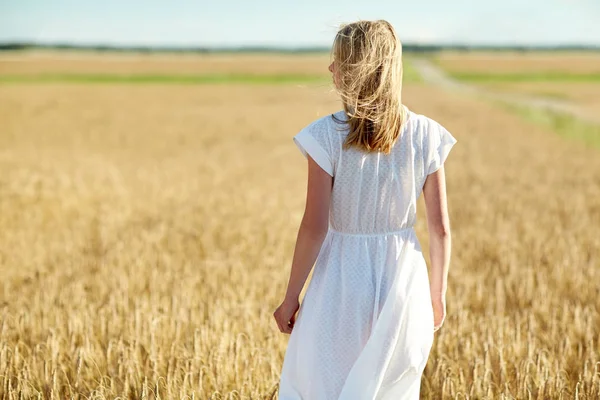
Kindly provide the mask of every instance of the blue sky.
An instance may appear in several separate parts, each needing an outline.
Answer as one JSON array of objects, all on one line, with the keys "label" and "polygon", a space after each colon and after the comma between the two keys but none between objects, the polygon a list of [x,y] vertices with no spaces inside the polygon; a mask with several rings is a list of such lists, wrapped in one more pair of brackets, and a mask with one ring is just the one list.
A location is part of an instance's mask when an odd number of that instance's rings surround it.
[{"label": "blue sky", "polygon": [[256,0],[198,0],[194,1],[172,0],[105,0],[0,0],[0,41],[29,40],[43,43],[62,42],[85,44],[211,46],[269,45],[278,46],[329,46],[340,23],[361,19],[387,19],[392,23],[405,43],[523,44],[583,44],[600,46],[600,0],[422,0],[404,1],[330,0],[278,1]]}]

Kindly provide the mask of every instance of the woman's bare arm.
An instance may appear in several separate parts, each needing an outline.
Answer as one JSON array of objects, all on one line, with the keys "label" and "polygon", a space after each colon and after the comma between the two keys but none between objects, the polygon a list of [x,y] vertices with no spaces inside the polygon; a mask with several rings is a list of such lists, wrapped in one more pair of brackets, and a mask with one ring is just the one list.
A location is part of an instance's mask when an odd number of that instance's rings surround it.
[{"label": "woman's bare arm", "polygon": [[445,172],[443,164],[437,171],[429,175],[426,180],[423,189],[423,193],[426,206],[427,220],[430,242],[431,282],[430,282],[433,301],[437,296],[445,296],[447,288],[447,279],[451,254],[451,239],[450,224],[447,205]]},{"label": "woman's bare arm", "polygon": [[308,178],[306,204],[303,218],[299,228],[293,258],[291,272],[285,299],[292,300],[298,299],[307,278],[316,260],[328,230],[330,205],[333,177],[323,170],[312,158],[308,155]]},{"label": "woman's bare arm", "polygon": [[298,233],[293,258],[291,271],[285,298],[273,314],[280,331],[284,333],[291,334],[295,322],[296,314],[299,309],[299,297],[310,272],[317,258],[328,230],[330,201],[333,182],[333,177],[326,172],[308,155],[308,178],[306,204],[304,215]]}]

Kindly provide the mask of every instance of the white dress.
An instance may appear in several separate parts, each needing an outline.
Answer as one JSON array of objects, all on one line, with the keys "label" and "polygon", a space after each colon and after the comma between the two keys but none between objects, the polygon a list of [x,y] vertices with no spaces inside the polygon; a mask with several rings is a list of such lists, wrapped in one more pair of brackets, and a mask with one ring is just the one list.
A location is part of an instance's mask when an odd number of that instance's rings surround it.
[{"label": "white dress", "polygon": [[[318,255],[312,276],[301,304],[287,347],[281,373],[278,395],[280,400],[395,400],[419,398],[421,377],[433,342],[433,314],[426,263],[414,229],[417,202],[427,175],[437,170],[444,162],[456,139],[436,121],[408,110],[407,122],[391,153],[367,153],[354,149],[342,150],[342,143],[348,132],[344,124],[336,123],[330,115],[312,122],[292,138],[305,157],[308,153],[327,172],[334,177],[328,232]],[[345,113],[341,111],[334,114],[338,120],[345,120]]]}]

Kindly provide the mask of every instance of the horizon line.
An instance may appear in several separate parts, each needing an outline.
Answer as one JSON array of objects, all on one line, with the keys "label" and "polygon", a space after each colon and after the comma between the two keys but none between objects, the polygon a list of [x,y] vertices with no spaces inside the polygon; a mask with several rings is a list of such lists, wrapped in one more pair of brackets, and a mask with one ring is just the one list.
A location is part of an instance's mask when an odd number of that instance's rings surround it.
[{"label": "horizon line", "polygon": [[[162,51],[191,52],[255,52],[259,51],[274,52],[330,52],[331,46],[315,45],[224,45],[219,46],[213,45],[209,46],[205,45],[143,45],[121,44],[91,43],[82,44],[56,41],[47,43],[31,41],[0,41],[0,51],[12,50],[45,49],[101,50],[108,51],[153,51],[158,52]],[[457,42],[453,43],[429,43],[407,42],[402,44],[403,50],[428,50],[432,51],[449,49],[462,50],[479,50],[484,49],[497,50],[600,50],[600,45],[584,44],[498,44],[470,44]]]}]

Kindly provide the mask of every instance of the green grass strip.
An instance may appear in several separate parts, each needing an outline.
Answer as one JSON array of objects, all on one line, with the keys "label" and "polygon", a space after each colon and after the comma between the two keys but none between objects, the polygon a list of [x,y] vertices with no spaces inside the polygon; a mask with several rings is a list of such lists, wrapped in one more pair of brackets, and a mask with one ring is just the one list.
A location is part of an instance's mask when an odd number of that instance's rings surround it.
[{"label": "green grass strip", "polygon": [[[36,75],[20,75],[16,74],[0,75],[0,84],[27,84],[50,83],[103,84],[253,84],[257,85],[270,84],[326,84],[331,83],[331,76],[327,74],[246,74],[242,73],[222,74],[207,74],[189,75],[181,74],[167,75],[145,74],[90,74],[72,73],[50,74],[43,73]],[[404,82],[420,82],[421,78],[419,74],[409,61],[404,61]]]},{"label": "green grass strip", "polygon": [[600,149],[600,124],[596,124],[584,121],[570,114],[543,109],[522,106],[518,106],[502,103],[504,107],[511,111],[516,113],[525,119],[532,122],[549,128],[561,136],[567,139],[583,142],[586,146],[593,147]]},{"label": "green grass strip", "polygon": [[485,82],[558,82],[600,82],[600,73],[579,73],[557,72],[512,73],[481,73],[459,72],[448,72],[452,78],[465,82],[476,82],[480,83]]},{"label": "green grass strip", "polygon": [[330,82],[331,78],[325,75],[294,75],[290,74],[280,75],[223,74],[185,75],[157,75],[135,74],[130,75],[110,74],[40,74],[38,75],[0,75],[0,83],[8,84],[15,83],[71,83],[110,84],[114,83],[123,84],[292,84],[325,83]]},{"label": "green grass strip", "polygon": [[403,82],[415,83],[419,83],[424,82],[418,70],[414,66],[411,61],[409,57],[404,57],[403,62]]}]

